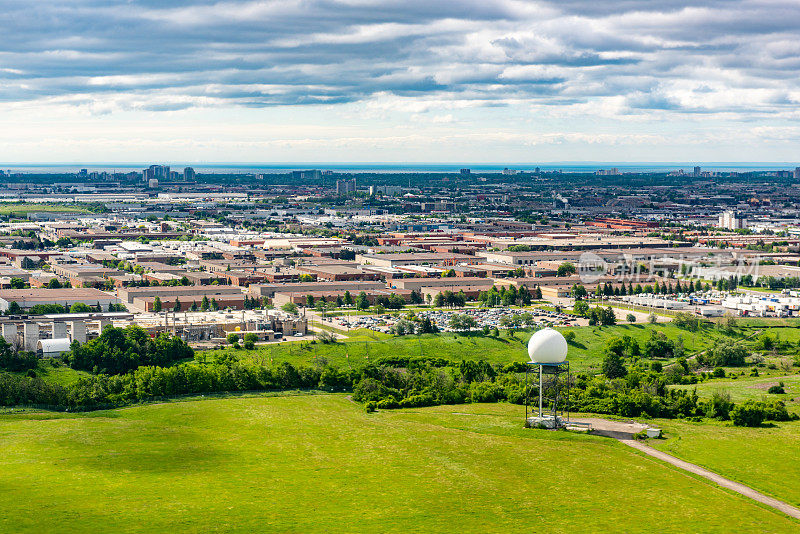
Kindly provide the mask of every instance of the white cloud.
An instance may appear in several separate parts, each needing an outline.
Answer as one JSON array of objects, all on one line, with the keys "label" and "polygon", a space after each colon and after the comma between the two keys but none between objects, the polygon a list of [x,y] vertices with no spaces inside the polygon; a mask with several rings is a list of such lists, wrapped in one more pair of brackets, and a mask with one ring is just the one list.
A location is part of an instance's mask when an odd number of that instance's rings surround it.
[{"label": "white cloud", "polygon": [[[7,27],[0,49],[0,118],[9,127],[37,128],[44,139],[56,128],[55,116],[87,117],[84,127],[103,131],[102,139],[124,138],[124,134],[106,129],[108,119],[123,120],[129,131],[152,125],[160,115],[188,123],[184,145],[190,151],[198,123],[211,119],[261,120],[279,130],[296,127],[291,117],[304,116],[305,139],[334,148],[392,151],[427,143],[450,144],[455,155],[468,143],[483,140],[485,148],[514,156],[524,147],[555,146],[665,146],[692,142],[690,150],[718,143],[761,143],[766,155],[769,141],[793,139],[800,100],[800,26],[800,5],[794,0],[615,1],[549,0],[298,0],[226,1],[90,0],[66,3],[46,0],[32,4],[0,0],[0,9],[16,23]],[[311,134],[322,129],[342,135],[346,142],[321,141]],[[231,159],[260,145],[237,142],[228,147]],[[385,129],[399,131],[413,123],[419,137],[385,135]],[[23,124],[22,109],[43,117],[34,125]],[[673,136],[688,126],[696,129],[692,138]],[[301,147],[272,139],[265,147]],[[220,135],[237,136],[237,128],[219,129]],[[144,135],[130,142],[150,149]],[[350,136],[350,123],[368,135]],[[463,129],[479,132],[479,137],[464,137]],[[13,136],[3,150],[15,151]]]}]

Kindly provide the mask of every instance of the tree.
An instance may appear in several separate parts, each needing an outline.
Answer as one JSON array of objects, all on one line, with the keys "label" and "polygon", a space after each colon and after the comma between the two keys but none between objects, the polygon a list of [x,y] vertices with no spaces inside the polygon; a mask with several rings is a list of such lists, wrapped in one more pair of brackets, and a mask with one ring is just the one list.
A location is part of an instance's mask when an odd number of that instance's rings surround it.
[{"label": "tree", "polygon": [[68,313],[89,313],[93,311],[91,307],[84,303],[74,303],[70,308]]},{"label": "tree", "polygon": [[75,369],[111,374],[123,374],[140,366],[154,366],[167,367],[173,362],[194,357],[194,351],[180,338],[163,333],[153,338],[141,327],[133,325],[123,329],[111,326],[107,326],[98,337],[83,344],[73,343],[67,359],[71,367]]},{"label": "tree", "polygon": [[38,363],[38,358],[35,353],[27,351],[18,351],[2,337],[0,337],[0,369],[13,372],[19,372],[31,370],[36,368]]},{"label": "tree", "polygon": [[588,293],[586,289],[583,285],[579,284],[572,285],[572,294],[576,300],[580,300],[587,297]]},{"label": "tree", "polygon": [[236,333],[229,333],[226,338],[227,342],[232,345],[240,340],[239,339],[239,335]]},{"label": "tree", "polygon": [[258,341],[258,335],[253,332],[249,332],[251,333],[246,333],[244,336],[244,340],[245,342],[250,341],[254,343]]},{"label": "tree", "polygon": [[49,289],[58,289],[63,287],[59,280],[56,278],[51,278],[47,285],[48,290]]},{"label": "tree", "polygon": [[416,326],[414,322],[407,319],[400,319],[392,328],[392,330],[395,335],[402,336],[409,334],[414,334]]},{"label": "tree", "polygon": [[451,329],[458,331],[468,331],[472,328],[476,327],[477,324],[474,318],[466,314],[455,314],[451,316],[448,324]]},{"label": "tree", "polygon": [[431,334],[438,333],[439,330],[433,322],[429,318],[425,317],[421,322],[418,331],[421,334]]},{"label": "tree", "polygon": [[210,302],[207,296],[204,295],[201,302],[200,309],[202,311],[208,311],[210,307]]},{"label": "tree", "polygon": [[582,300],[579,300],[575,302],[573,310],[576,315],[582,316],[586,316],[588,313],[590,308],[588,303]]},{"label": "tree", "polygon": [[693,331],[698,331],[701,325],[700,321],[698,317],[690,313],[684,312],[680,312],[675,315],[672,322],[678,327],[686,330]]},{"label": "tree", "polygon": [[173,306],[173,312],[180,312],[181,310],[181,303],[177,297]]},{"label": "tree", "polygon": [[603,311],[601,321],[604,326],[611,325],[616,325],[616,317],[613,308],[609,306]]},{"label": "tree", "polygon": [[369,300],[365,292],[361,291],[356,299],[356,308],[359,310],[367,310],[370,305]]},{"label": "tree", "polygon": [[430,293],[428,293],[425,298],[428,305],[430,305],[432,300],[432,297]]},{"label": "tree", "polygon": [[602,371],[605,376],[610,379],[619,378],[623,377],[627,375],[627,371],[622,358],[615,350],[607,350],[602,363]]},{"label": "tree", "polygon": [[212,298],[211,301],[211,310],[216,311],[219,309],[219,306],[215,298]]},{"label": "tree", "polygon": [[153,303],[152,308],[153,313],[158,313],[162,311],[162,302],[159,296],[156,296]]},{"label": "tree", "polygon": [[526,306],[530,304],[532,300],[532,297],[526,286],[522,285],[519,289],[518,294],[518,300],[522,305]]},{"label": "tree", "polygon": [[660,358],[669,358],[673,356],[675,347],[674,343],[665,336],[663,332],[658,332],[651,330],[649,337],[645,344],[644,351],[646,356],[651,359]]},{"label": "tree", "polygon": [[575,265],[569,262],[563,262],[557,269],[557,277],[561,277],[569,276],[576,273],[576,269]]},{"label": "tree", "polygon": [[636,321],[636,317],[634,314],[630,313],[626,315],[626,321],[629,323],[635,323]]},{"label": "tree", "polygon": [[12,289],[23,289],[26,287],[26,283],[20,278],[16,277],[12,277],[9,283],[9,287]]},{"label": "tree", "polygon": [[296,315],[298,313],[298,309],[297,305],[292,302],[288,302],[281,306],[281,309],[285,312]]},{"label": "tree", "polygon": [[315,304],[315,300],[314,296],[310,294],[306,296],[306,307],[311,308],[313,308]]},{"label": "tree", "polygon": [[16,301],[13,301],[9,303],[8,309],[8,313],[11,315],[15,315],[20,314],[22,310],[20,306]]},{"label": "tree", "polygon": [[347,306],[352,306],[354,302],[351,293],[347,289],[344,294],[344,304]]}]

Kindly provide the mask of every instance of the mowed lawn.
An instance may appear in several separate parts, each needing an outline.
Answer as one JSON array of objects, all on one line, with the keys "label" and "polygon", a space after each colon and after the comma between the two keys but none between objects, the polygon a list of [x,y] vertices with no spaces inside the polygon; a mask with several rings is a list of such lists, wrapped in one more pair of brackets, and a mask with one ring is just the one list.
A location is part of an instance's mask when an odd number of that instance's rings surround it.
[{"label": "mowed lawn", "polygon": [[[437,357],[454,361],[469,360],[483,360],[493,363],[503,364],[528,361],[527,343],[533,332],[520,330],[512,337],[503,332],[500,337],[484,336],[475,333],[467,336],[450,333],[390,337],[378,334],[370,335],[360,330],[355,336],[335,344],[328,344],[304,342],[289,342],[257,346],[254,351],[223,349],[243,358],[254,358],[264,362],[310,363],[321,360],[339,366],[357,366],[384,357]],[[671,340],[681,339],[688,355],[709,347],[714,340],[724,337],[718,330],[710,328],[695,333],[682,330],[671,324],[621,325],[602,327],[574,327],[559,329],[563,332],[572,331],[576,334],[574,342],[570,344],[568,358],[574,372],[599,372],[602,362],[603,348],[610,338],[628,335],[637,340],[643,349],[651,331],[663,332]],[[210,359],[219,351],[210,350],[205,352]]]},{"label": "mowed lawn", "polygon": [[124,532],[227,531],[250,532],[710,532],[797,532],[799,523],[641,455],[609,438],[523,429],[521,407],[501,404],[434,407],[367,414],[344,396],[304,395],[300,396],[258,396],[165,403],[83,415],[25,414],[0,416],[0,532]]},{"label": "mowed lawn", "polygon": [[709,421],[698,423],[673,420],[659,422],[665,432],[666,440],[648,440],[649,445],[693,463],[700,465],[717,473],[750,486],[764,493],[785,501],[796,506],[800,506],[800,458],[797,453],[800,448],[800,421],[780,422],[768,427],[756,428],[736,427],[729,423]]}]

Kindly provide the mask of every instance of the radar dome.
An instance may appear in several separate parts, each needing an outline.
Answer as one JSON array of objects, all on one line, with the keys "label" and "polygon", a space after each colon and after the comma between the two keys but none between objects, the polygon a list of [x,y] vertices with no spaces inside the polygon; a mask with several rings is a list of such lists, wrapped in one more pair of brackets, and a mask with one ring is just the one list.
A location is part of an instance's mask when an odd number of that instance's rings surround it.
[{"label": "radar dome", "polygon": [[551,328],[546,328],[535,332],[530,339],[528,345],[528,353],[532,362],[546,364],[555,364],[564,362],[566,358],[568,350],[567,342],[561,333]]}]

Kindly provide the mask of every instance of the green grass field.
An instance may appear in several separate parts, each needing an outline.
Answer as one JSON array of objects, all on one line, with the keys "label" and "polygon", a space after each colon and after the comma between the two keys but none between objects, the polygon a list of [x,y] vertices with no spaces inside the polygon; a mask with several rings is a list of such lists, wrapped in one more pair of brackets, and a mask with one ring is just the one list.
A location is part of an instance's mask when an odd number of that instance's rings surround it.
[{"label": "green grass field", "polygon": [[[39,360],[37,367],[34,371],[38,377],[48,382],[64,386],[68,386],[76,382],[82,377],[87,377],[91,374],[85,371],[75,370],[65,365],[53,367],[48,360]],[[17,372],[16,375],[25,375],[25,372]]]},{"label": "green grass field", "polygon": [[71,213],[89,213],[89,211],[79,207],[70,205],[46,203],[18,203],[0,202],[0,215],[7,215],[11,214],[24,216],[31,212],[48,212]]},{"label": "green grass field", "polygon": [[798,522],[645,457],[609,438],[522,429],[520,407],[505,404],[449,406],[368,414],[343,396],[304,395],[300,396],[257,396],[167,403],[79,415],[26,413],[0,416],[0,510],[0,530],[19,532],[150,532],[181,531],[296,532],[596,532],[600,531],[717,532],[797,532]]},{"label": "green grass field", "polygon": [[[793,374],[788,374],[781,370],[771,370],[760,368],[758,377],[753,377],[748,374],[750,368],[726,368],[728,372],[745,372],[744,376],[738,375],[736,379],[726,378],[715,379],[692,385],[671,386],[679,389],[696,390],[699,396],[706,399],[716,392],[721,392],[730,394],[732,400],[737,403],[749,400],[782,400],[789,406],[795,406],[800,404],[800,377],[794,367]],[[768,394],[767,391],[770,386],[777,385],[783,382],[786,393],[782,394]]]},{"label": "green grass field", "polygon": [[796,453],[800,447],[800,421],[776,423],[769,427],[756,428],[736,427],[729,423],[710,421],[694,423],[677,420],[658,420],[668,438],[664,440],[648,440],[649,445],[711,470],[722,475],[745,484],[796,506],[800,505],[800,487],[795,482],[800,479],[800,462]]}]

